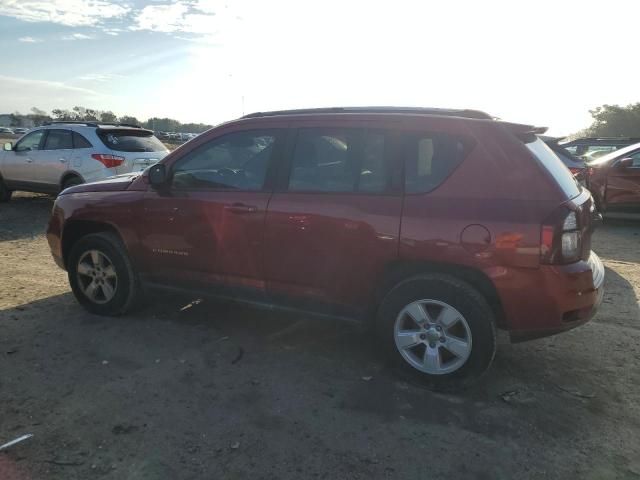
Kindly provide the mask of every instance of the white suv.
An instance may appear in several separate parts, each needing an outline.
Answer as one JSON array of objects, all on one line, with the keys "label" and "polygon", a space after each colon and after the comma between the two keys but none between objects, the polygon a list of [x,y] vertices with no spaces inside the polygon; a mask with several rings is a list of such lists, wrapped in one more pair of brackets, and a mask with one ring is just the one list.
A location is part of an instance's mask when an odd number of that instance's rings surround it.
[{"label": "white suv", "polygon": [[117,124],[104,124],[81,122],[52,122],[31,130],[14,144],[6,143],[0,155],[0,201],[9,201],[14,190],[48,193],[57,193],[66,188],[81,183],[102,180],[115,175],[143,170],[166,156],[168,151],[164,144],[157,139],[151,131],[133,125]]}]

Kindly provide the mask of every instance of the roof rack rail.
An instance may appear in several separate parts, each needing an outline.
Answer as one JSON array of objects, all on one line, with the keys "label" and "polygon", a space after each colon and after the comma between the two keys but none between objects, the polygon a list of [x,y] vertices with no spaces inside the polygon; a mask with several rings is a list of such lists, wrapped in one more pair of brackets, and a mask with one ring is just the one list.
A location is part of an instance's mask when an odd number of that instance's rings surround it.
[{"label": "roof rack rail", "polygon": [[74,121],[56,120],[42,123],[43,126],[50,125],[61,124],[84,125],[91,127],[98,127],[102,125],[109,126],[123,127],[140,128],[144,128],[139,125],[132,124],[128,123],[110,122],[88,121]]},{"label": "roof rack rail", "polygon": [[427,108],[420,107],[331,107],[327,108],[319,108],[299,109],[272,111],[251,113],[242,117],[246,119],[272,116],[310,114],[373,113],[404,113],[408,114],[450,116],[479,119],[495,119],[491,115],[478,110],[462,109]]},{"label": "roof rack rail", "polygon": [[98,126],[97,122],[91,121],[75,121],[57,120],[53,121],[44,122],[42,126],[61,124],[74,124],[92,126]]}]

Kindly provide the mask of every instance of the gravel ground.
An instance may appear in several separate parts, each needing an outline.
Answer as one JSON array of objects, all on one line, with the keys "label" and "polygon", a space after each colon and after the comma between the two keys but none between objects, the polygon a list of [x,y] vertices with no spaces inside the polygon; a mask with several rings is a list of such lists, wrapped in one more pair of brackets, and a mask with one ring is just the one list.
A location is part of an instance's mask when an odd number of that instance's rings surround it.
[{"label": "gravel ground", "polygon": [[20,194],[0,210],[0,444],[29,432],[35,437],[0,454],[0,479],[237,479],[324,478],[587,479],[640,478],[640,224],[607,223],[594,235],[594,247],[607,267],[606,294],[602,310],[590,324],[558,336],[517,345],[501,342],[493,367],[480,384],[461,395],[434,394],[399,377],[378,358],[369,336],[356,326],[247,309],[208,301],[195,303],[183,298],[156,298],[138,314],[110,320],[85,313],[72,299],[64,273],[53,264],[43,233],[52,202],[49,197]]}]

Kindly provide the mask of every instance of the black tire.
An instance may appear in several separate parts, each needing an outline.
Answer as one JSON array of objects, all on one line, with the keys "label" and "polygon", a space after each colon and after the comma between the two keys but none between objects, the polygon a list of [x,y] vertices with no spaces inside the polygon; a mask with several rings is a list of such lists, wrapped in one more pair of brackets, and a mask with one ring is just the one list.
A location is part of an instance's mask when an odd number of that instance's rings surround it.
[{"label": "black tire", "polygon": [[62,185],[62,190],[74,186],[79,185],[83,183],[82,179],[76,176],[71,176],[64,180],[63,184]]},{"label": "black tire", "polygon": [[[376,322],[377,335],[392,364],[400,368],[402,372],[420,380],[420,382],[434,389],[456,390],[467,386],[480,378],[492,363],[496,349],[496,337],[495,314],[482,294],[470,285],[454,276],[443,274],[425,274],[402,281],[385,296],[378,310]],[[426,373],[413,366],[401,354],[396,344],[394,327],[399,316],[405,307],[413,302],[426,299],[438,301],[451,306],[463,316],[470,332],[471,340],[471,350],[466,360],[456,370],[449,373],[437,374]],[[437,351],[442,352],[440,344],[434,342]],[[422,348],[416,344],[417,349]]]},{"label": "black tire", "polygon": [[[117,316],[128,312],[140,303],[141,291],[138,279],[126,251],[125,247],[119,238],[113,233],[103,232],[105,233],[90,234],[83,237],[74,245],[70,253],[67,265],[68,277],[74,295],[80,304],[91,313],[108,316]],[[81,282],[86,281],[84,277],[78,275],[79,262],[87,252],[92,250],[96,250],[107,257],[115,269],[117,280],[113,297],[105,303],[98,303],[87,296],[81,287]]]},{"label": "black tire", "polygon": [[0,203],[4,203],[9,202],[12,196],[13,191],[8,189],[1,178],[0,179]]}]

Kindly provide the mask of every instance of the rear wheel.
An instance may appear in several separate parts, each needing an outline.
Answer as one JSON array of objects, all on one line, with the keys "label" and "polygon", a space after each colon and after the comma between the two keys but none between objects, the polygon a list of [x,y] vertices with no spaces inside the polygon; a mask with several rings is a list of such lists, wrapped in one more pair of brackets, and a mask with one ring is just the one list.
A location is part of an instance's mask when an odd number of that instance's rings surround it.
[{"label": "rear wheel", "polygon": [[2,179],[0,177],[0,202],[4,203],[10,201],[13,191],[8,189],[8,188],[4,183]]},{"label": "rear wheel", "polygon": [[69,281],[73,292],[78,302],[91,312],[102,315],[119,315],[125,313],[133,308],[140,295],[140,290],[137,278],[123,244],[117,236],[111,233],[100,233],[88,235],[80,239],[72,248],[67,265]]},{"label": "rear wheel", "polygon": [[491,364],[496,350],[494,313],[483,296],[470,285],[452,276],[440,274],[430,274],[411,278],[400,283],[385,296],[378,313],[377,328],[379,337],[393,362],[406,372],[419,377],[431,387],[461,387],[479,378]]}]

